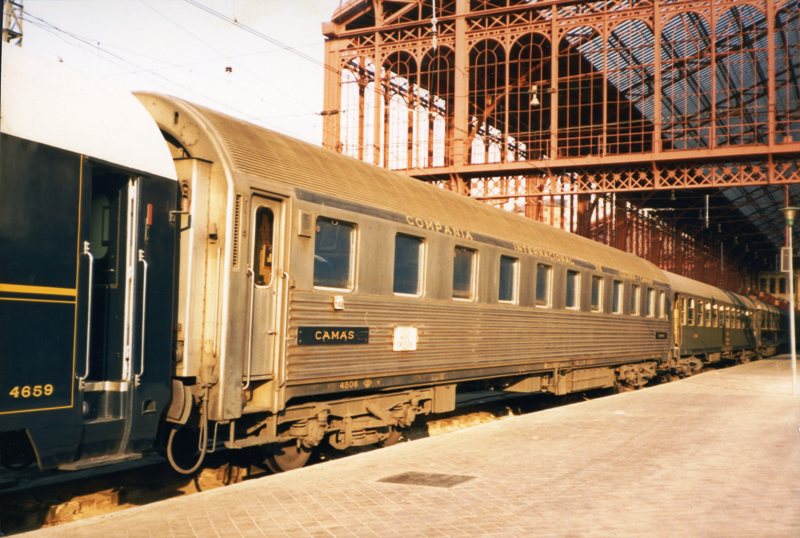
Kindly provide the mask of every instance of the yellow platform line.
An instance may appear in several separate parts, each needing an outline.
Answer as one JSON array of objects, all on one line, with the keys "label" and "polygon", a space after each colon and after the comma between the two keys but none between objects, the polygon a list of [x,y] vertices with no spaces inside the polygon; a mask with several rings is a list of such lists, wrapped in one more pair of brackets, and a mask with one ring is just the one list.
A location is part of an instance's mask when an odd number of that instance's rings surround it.
[{"label": "yellow platform line", "polygon": [[15,293],[22,294],[45,295],[50,295],[72,297],[76,297],[77,293],[77,290],[73,288],[51,287],[45,286],[35,286],[0,283],[0,293]]}]

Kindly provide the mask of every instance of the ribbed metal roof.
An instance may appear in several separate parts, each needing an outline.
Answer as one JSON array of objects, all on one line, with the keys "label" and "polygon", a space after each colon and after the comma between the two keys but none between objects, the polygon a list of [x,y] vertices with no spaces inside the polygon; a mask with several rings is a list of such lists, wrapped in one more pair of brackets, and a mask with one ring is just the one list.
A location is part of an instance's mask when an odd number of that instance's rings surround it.
[{"label": "ribbed metal roof", "polygon": [[350,202],[439,223],[478,234],[546,251],[553,254],[635,274],[651,280],[663,281],[662,272],[652,263],[625,252],[520,216],[490,207],[483,203],[411,178],[316,146],[176,98],[158,96],[163,105],[189,110],[204,122],[221,153],[212,159],[221,162],[230,169],[242,192],[248,188],[243,174],[318,193]]}]

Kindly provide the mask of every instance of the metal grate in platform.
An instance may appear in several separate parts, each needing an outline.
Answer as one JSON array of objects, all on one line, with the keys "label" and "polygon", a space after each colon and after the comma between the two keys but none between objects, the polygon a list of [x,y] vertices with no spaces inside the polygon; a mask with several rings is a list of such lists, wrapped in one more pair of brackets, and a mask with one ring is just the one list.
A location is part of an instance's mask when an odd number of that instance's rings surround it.
[{"label": "metal grate in platform", "polygon": [[424,473],[412,471],[391,476],[380,479],[379,482],[436,487],[450,488],[475,478],[474,476],[433,473]]}]

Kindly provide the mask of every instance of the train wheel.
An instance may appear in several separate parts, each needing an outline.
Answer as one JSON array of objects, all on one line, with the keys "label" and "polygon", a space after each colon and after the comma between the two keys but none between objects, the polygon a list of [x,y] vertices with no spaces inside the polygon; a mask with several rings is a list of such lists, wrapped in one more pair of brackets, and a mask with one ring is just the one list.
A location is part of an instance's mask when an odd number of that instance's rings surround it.
[{"label": "train wheel", "polygon": [[263,461],[271,471],[275,473],[283,472],[300,468],[306,464],[312,454],[312,449],[307,448],[294,441],[281,445],[270,452]]},{"label": "train wheel", "polygon": [[403,437],[402,431],[394,427],[392,427],[389,432],[388,436],[377,444],[381,447],[386,447],[391,446],[401,441]]},{"label": "train wheel", "polygon": [[617,382],[614,386],[615,393],[619,394],[633,391],[638,390],[639,387],[628,384],[627,383]]}]

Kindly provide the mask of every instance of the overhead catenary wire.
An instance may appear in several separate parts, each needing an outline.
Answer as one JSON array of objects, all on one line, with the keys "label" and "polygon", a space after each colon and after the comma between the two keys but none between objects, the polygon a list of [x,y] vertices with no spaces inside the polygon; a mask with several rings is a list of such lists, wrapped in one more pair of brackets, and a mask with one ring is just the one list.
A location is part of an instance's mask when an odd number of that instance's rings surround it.
[{"label": "overhead catenary wire", "polygon": [[[197,96],[208,102],[228,110],[243,118],[266,126],[274,130],[286,132],[286,128],[272,124],[267,116],[257,116],[212,96],[157,72],[165,69],[178,68],[185,68],[185,66],[171,64],[161,61],[167,65],[156,69],[149,69],[136,62],[116,52],[109,50],[109,48],[124,50],[129,54],[133,54],[148,58],[140,53],[105,43],[66,29],[34,14],[28,8],[23,15],[25,21],[55,36],[70,46],[75,46],[96,56],[101,60],[118,67],[123,73],[140,75],[159,83],[163,83]],[[236,84],[238,90],[263,98],[263,94],[258,94]],[[211,77],[220,82],[227,80],[222,77],[211,75],[204,73],[198,73],[204,76]],[[308,107],[310,111],[306,116],[315,116],[316,112]]]},{"label": "overhead catenary wire", "polygon": [[[296,117],[301,117],[307,115],[317,114],[317,111],[305,102],[299,99],[292,93],[271,82],[243,64],[237,61],[235,56],[227,55],[222,55],[218,59],[224,59],[230,63],[235,64],[237,68],[243,70],[255,79],[309,110],[309,114],[299,114],[271,117],[273,119]],[[213,45],[171,17],[155,7],[148,2],[141,0],[141,2],[155,13],[172,24],[179,29],[210,50],[215,52],[219,52],[219,47]],[[256,119],[263,119],[266,117],[254,117]],[[282,46],[276,50],[283,50]],[[263,98],[263,94],[256,94]]]}]

